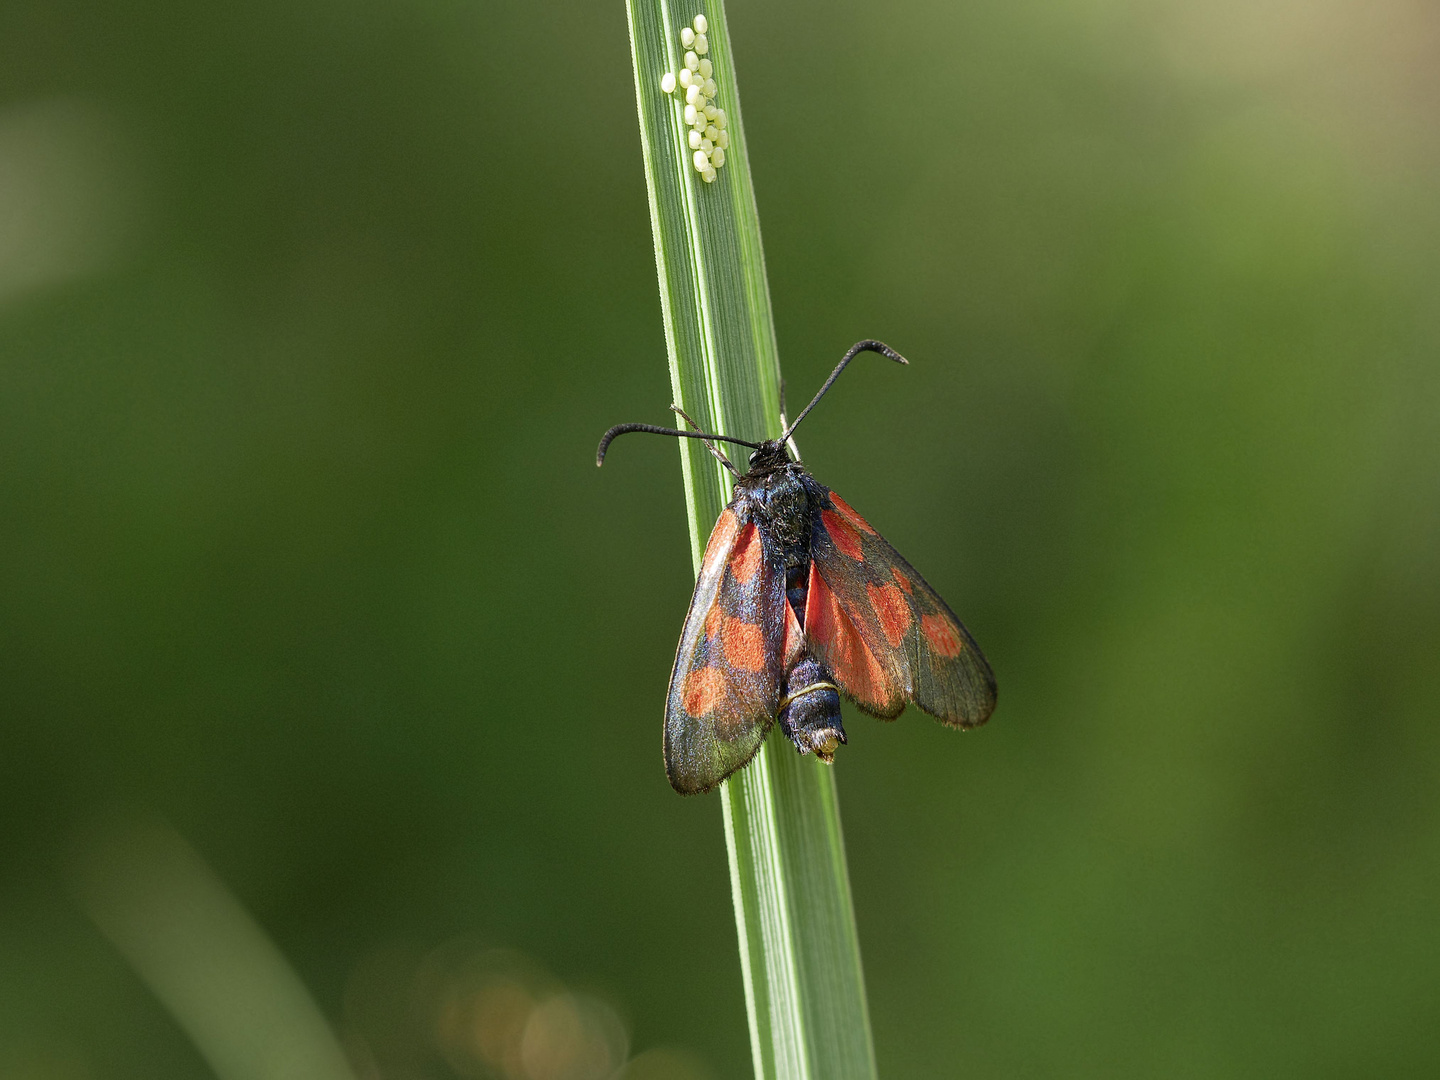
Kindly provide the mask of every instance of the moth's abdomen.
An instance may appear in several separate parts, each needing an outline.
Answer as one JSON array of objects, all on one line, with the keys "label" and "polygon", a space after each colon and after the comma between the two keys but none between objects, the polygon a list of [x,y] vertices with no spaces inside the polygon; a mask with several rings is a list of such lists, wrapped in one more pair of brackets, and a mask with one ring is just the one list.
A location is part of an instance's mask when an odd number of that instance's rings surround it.
[{"label": "moth's abdomen", "polygon": [[[835,750],[847,741],[842,724],[838,688],[829,672],[811,655],[806,645],[800,643],[797,651],[791,653],[778,720],[782,730],[802,754],[813,753],[827,763],[832,761]],[[803,628],[810,577],[810,559],[795,558],[786,571],[786,599],[798,625]]]},{"label": "moth's abdomen", "polygon": [[782,730],[802,754],[814,752],[822,761],[831,762],[836,748],[847,741],[842,724],[838,689],[828,673],[818,661],[805,654],[787,673],[785,694],[778,718]]},{"label": "moth's abdomen", "polygon": [[808,589],[809,563],[807,559],[803,564],[787,568],[786,584],[786,597],[797,619],[803,627],[804,613]]}]

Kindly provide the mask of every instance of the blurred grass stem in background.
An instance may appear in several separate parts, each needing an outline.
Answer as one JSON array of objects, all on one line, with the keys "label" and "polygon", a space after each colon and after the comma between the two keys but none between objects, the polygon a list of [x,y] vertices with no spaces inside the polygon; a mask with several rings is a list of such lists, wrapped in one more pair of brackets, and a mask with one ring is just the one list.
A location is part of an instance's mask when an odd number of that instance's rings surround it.
[{"label": "blurred grass stem in background", "polygon": [[312,996],[273,942],[229,889],[177,832],[157,820],[131,822],[97,831],[86,840],[71,867],[71,887],[81,907],[125,958],[190,1038],[220,1080],[356,1080],[340,1046]]},{"label": "blurred grass stem in background", "polygon": [[[725,16],[721,4],[673,4],[664,0],[627,0],[644,160],[674,401],[694,416],[704,430],[753,440],[778,436],[780,373],[756,209]],[[832,768],[797,754],[776,729],[752,763],[721,786],[721,796],[755,1069],[758,1080],[874,1078],[876,1070]],[[661,79],[681,66],[680,33],[700,13],[708,19],[709,55],[720,91],[715,103],[728,114],[731,149],[714,183],[705,183],[693,167],[678,99],[663,92]],[[697,573],[708,532],[729,498],[729,478],[697,440],[679,440],[693,557]]]}]

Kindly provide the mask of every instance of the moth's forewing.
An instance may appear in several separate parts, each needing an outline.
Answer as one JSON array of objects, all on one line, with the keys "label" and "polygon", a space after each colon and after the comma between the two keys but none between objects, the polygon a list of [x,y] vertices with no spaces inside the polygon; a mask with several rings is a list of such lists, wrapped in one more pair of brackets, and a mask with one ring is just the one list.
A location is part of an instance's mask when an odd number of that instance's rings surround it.
[{"label": "moth's forewing", "polygon": [[750,761],[758,751],[779,709],[785,648],[785,608],[783,571],[777,559],[767,557],[765,540],[745,498],[737,497],[718,519],[708,543],[677,652],[667,699],[664,746],[667,774],[674,789],[684,794],[706,792]]},{"label": "moth's forewing", "polygon": [[[813,522],[811,583],[805,630],[812,647],[834,674],[839,685],[863,709],[883,718],[896,717],[907,700],[948,725],[968,727],[984,723],[996,706],[996,685],[990,666],[966,628],[925,580],[861,517],[838,496],[826,489],[826,500]],[[809,608],[813,602],[817,617],[812,625]]]}]

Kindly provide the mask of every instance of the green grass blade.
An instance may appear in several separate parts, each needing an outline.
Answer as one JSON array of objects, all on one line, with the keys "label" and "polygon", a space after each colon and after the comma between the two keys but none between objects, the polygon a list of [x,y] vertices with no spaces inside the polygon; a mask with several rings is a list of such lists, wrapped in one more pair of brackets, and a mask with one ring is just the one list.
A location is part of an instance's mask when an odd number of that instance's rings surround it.
[{"label": "green grass blade", "polygon": [[[734,66],[723,8],[719,1],[627,0],[637,100],[674,400],[710,430],[753,440],[779,434],[779,364]],[[833,771],[812,757],[801,757],[777,729],[755,760],[722,787],[721,795],[756,1075],[761,1080],[865,1080],[876,1073]],[[680,30],[704,13],[720,105],[730,118],[731,148],[714,184],[705,184],[691,166],[680,99],[663,93],[660,78],[681,65]],[[707,534],[729,497],[729,478],[698,441],[679,439],[694,563],[697,571]]]}]

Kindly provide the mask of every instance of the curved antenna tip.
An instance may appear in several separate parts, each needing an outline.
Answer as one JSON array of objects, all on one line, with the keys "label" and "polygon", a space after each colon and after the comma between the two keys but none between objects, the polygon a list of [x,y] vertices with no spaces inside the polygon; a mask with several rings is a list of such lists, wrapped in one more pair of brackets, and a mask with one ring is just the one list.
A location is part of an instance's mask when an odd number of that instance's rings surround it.
[{"label": "curved antenna tip", "polygon": [[869,339],[863,342],[858,343],[853,348],[853,352],[866,351],[876,352],[900,364],[908,366],[909,362],[906,358],[891,347],[884,343],[873,339]]},{"label": "curved antenna tip", "polygon": [[781,437],[782,441],[788,441],[799,424],[830,388],[850,361],[861,352],[875,352],[903,365],[908,365],[908,361],[894,349],[882,342],[872,339],[866,339],[856,343],[845,354],[812,400],[788,426]]}]

